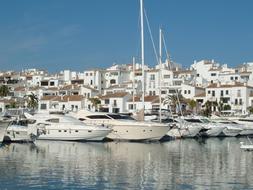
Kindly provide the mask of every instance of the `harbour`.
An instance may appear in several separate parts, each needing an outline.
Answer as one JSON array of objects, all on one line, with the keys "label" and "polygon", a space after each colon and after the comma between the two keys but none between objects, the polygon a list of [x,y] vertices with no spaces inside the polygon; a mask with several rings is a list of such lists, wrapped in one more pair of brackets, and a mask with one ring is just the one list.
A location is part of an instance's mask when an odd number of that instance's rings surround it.
[{"label": "harbour", "polygon": [[112,1],[100,2],[76,0],[74,3],[70,1],[51,1],[21,2],[12,0],[16,3],[3,2],[0,8],[0,14],[4,19],[0,27],[0,126],[0,190],[16,189],[21,190],[82,189],[93,190],[97,189],[114,190],[124,189],[149,190],[236,189],[244,190],[253,189],[253,66],[250,42],[252,41],[251,12],[252,2],[230,3],[215,0],[211,2],[180,3],[173,1],[146,1],[142,0],[128,1]]},{"label": "harbour", "polygon": [[242,141],[247,142],[246,138],[227,137],[227,138],[182,139],[158,143],[116,142],[108,142],[98,143],[92,142],[82,143],[78,142],[52,141],[36,141],[35,144],[28,143],[16,144],[18,143],[3,144],[0,150],[0,168],[1,172],[0,185],[0,189],[99,189],[253,189],[253,152],[245,151],[241,150],[239,145]]}]

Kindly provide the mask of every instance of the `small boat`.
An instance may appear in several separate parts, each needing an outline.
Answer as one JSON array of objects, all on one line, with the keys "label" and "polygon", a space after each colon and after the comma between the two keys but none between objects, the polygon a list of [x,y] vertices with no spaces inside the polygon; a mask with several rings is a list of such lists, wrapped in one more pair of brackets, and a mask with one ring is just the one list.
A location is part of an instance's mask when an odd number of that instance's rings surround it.
[{"label": "small boat", "polygon": [[250,140],[248,136],[248,139],[250,143],[251,144],[244,144],[244,142],[240,142],[240,148],[244,150],[251,151],[253,150],[253,144],[251,140]]}]

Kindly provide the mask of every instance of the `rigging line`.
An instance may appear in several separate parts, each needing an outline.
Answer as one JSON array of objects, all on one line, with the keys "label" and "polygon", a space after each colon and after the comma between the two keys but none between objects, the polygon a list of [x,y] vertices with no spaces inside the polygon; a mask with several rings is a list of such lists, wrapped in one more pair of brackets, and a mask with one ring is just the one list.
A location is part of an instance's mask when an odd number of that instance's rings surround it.
[{"label": "rigging line", "polygon": [[144,14],[146,19],[149,32],[152,44],[156,59],[158,65],[159,63],[159,61],[156,49],[155,47],[153,38],[151,29],[149,23],[148,19],[145,8],[144,10]]},{"label": "rigging line", "polygon": [[166,55],[169,62],[169,67],[171,70],[171,65],[169,52],[168,52],[165,40],[164,35],[162,35],[163,44],[165,49]]}]

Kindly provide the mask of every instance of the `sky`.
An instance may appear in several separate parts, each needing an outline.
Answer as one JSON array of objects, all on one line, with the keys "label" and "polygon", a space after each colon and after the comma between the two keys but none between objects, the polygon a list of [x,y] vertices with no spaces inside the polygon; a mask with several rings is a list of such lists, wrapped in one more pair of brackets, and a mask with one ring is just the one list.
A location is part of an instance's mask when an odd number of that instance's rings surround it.
[{"label": "sky", "polygon": [[[30,68],[39,68],[48,70],[53,73],[66,69],[77,71],[82,71],[94,68],[105,68],[115,64],[122,64],[131,63],[134,56],[140,63],[140,23],[139,0],[14,0],[0,0],[0,70],[20,70]],[[245,62],[253,62],[253,0],[247,0],[144,0],[144,6],[157,52],[159,45],[159,27],[163,28],[166,46],[173,61],[179,63],[185,67],[189,67],[194,60],[213,59],[222,64],[227,64],[232,67]],[[145,63],[151,67],[157,63],[146,21],[145,22]]]}]

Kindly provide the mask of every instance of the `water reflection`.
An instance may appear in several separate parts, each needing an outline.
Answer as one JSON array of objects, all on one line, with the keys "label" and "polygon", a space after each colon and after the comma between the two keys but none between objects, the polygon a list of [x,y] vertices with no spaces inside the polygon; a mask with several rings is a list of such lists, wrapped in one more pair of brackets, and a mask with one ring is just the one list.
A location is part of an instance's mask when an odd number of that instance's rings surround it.
[{"label": "water reflection", "polygon": [[90,143],[64,142],[38,141],[35,145],[31,144],[12,144],[4,145],[0,150],[0,169],[1,173],[0,182],[0,189],[36,189],[125,189],[234,189],[246,189],[253,188],[253,152],[246,152],[239,149],[239,141],[246,141],[246,139],[230,138],[219,139],[215,138],[201,140],[189,139],[172,141],[164,143],[130,143],[126,142]]}]

